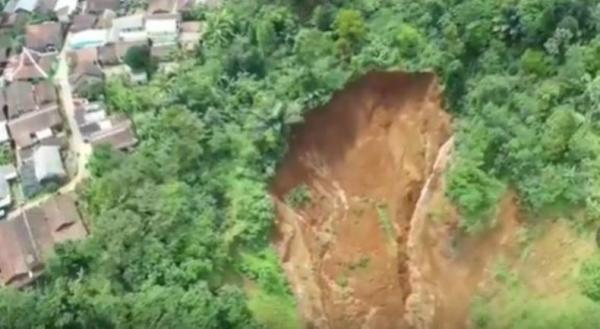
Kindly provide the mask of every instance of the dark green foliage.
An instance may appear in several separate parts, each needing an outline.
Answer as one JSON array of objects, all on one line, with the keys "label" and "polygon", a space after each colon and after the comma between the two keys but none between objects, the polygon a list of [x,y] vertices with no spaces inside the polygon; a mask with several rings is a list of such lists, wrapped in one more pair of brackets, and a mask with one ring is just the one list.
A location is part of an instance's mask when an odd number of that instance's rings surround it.
[{"label": "dark green foliage", "polygon": [[464,217],[462,223],[463,228],[469,232],[474,232],[488,227],[493,215],[493,211],[502,193],[502,184],[492,177],[487,175],[473,163],[458,162],[450,171],[449,174],[447,193],[450,198],[460,209]]},{"label": "dark green foliage", "polygon": [[527,49],[523,54],[520,59],[521,69],[526,73],[533,74],[541,77],[546,76],[551,73],[552,68],[551,66],[552,64],[548,58],[543,51]]},{"label": "dark green foliage", "polygon": [[[446,102],[456,121],[456,159],[448,175],[448,194],[464,215],[463,228],[472,231],[489,226],[505,186],[516,190],[524,208],[532,213],[583,208],[588,220],[600,219],[600,79],[595,77],[600,67],[599,12],[593,2],[569,0],[519,0],[511,1],[473,0],[448,1],[380,0],[320,1],[262,1],[230,0],[220,9],[201,12],[209,24],[197,57],[180,59],[177,73],[169,76],[155,74],[148,85],[135,86],[121,80],[108,81],[104,94],[110,110],[132,115],[141,144],[132,154],[120,155],[106,149],[98,150],[89,166],[92,176],[83,191],[82,203],[90,215],[91,237],[86,241],[59,249],[44,278],[31,290],[19,293],[4,289],[0,293],[0,328],[255,328],[240,289],[224,283],[241,274],[259,282],[268,293],[289,294],[273,254],[266,256],[274,213],[267,187],[286,149],[286,140],[292,124],[300,122],[305,111],[322,105],[345,84],[371,70],[399,69],[412,71],[435,70],[444,86]],[[130,65],[148,70],[153,67],[146,50],[134,50],[128,57]],[[277,300],[261,294],[253,309],[264,309],[265,301]],[[519,327],[511,323],[506,328],[538,328],[525,319]],[[530,307],[526,315],[543,313],[541,307]],[[563,320],[563,328],[584,328]],[[280,323],[267,312],[268,323]],[[592,320],[580,316],[580,324]],[[478,323],[489,324],[483,315]]]},{"label": "dark green foliage", "polygon": [[596,302],[600,302],[600,257],[596,255],[589,259],[581,266],[579,276],[580,289],[583,294],[591,299]]},{"label": "dark green foliage", "polygon": [[0,165],[4,165],[11,164],[14,162],[14,156],[13,151],[9,144],[4,144],[0,145]]},{"label": "dark green foliage", "polygon": [[150,48],[147,46],[136,46],[130,48],[125,55],[124,61],[132,70],[137,71],[145,71],[150,75],[156,71],[156,63],[152,60],[150,52]]}]

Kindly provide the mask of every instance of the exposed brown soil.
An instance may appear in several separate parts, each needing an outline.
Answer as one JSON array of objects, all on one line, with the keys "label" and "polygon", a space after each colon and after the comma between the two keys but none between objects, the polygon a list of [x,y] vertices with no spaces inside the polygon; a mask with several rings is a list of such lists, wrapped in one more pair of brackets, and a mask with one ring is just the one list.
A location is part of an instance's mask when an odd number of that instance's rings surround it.
[{"label": "exposed brown soil", "polygon": [[[431,74],[371,73],[337,94],[326,108],[314,110],[308,116],[305,123],[293,132],[290,151],[280,168],[272,189],[278,212],[277,233],[275,241],[307,327],[321,329],[337,329],[368,328],[379,329],[408,327],[404,317],[405,302],[411,291],[408,263],[407,244],[411,218],[424,185],[430,175],[440,147],[448,140],[450,133],[450,117],[441,109],[440,92],[435,76]],[[301,209],[293,209],[284,203],[285,197],[292,189],[303,183],[310,187],[312,203]]]},{"label": "exposed brown soil", "polygon": [[427,329],[461,329],[470,327],[469,312],[472,298],[484,286],[499,262],[505,262],[510,267],[520,255],[519,233],[522,226],[519,220],[520,215],[514,193],[508,192],[499,204],[496,218],[498,222],[494,228],[474,235],[468,236],[457,230],[459,215],[444,194],[443,166],[439,171],[435,172],[428,185],[423,190],[427,192],[420,201],[415,212],[410,233],[409,246],[412,294],[407,301],[405,317],[412,328]]},{"label": "exposed brown soil", "polygon": [[[444,173],[451,156],[453,146],[449,116],[443,111],[437,81],[433,74],[378,73],[369,74],[337,94],[326,107],[312,111],[304,123],[293,131],[288,155],[280,167],[271,189],[278,213],[277,230],[274,240],[307,328],[324,329],[389,329],[393,328],[446,329],[468,329],[470,300],[484,284],[500,257],[514,265],[519,255],[519,211],[513,193],[508,192],[498,206],[496,228],[477,235],[466,236],[458,231],[459,214],[444,195]],[[286,203],[286,197],[296,186],[307,185],[312,196],[310,204],[296,208]]]}]

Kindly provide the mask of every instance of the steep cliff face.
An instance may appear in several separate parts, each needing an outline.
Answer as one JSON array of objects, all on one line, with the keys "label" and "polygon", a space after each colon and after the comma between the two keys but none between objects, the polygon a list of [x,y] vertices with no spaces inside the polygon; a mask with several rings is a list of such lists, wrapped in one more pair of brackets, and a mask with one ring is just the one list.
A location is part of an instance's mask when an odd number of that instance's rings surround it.
[{"label": "steep cliff face", "polygon": [[[426,300],[427,293],[420,292],[411,298],[413,305],[406,314],[407,298],[412,295],[412,276],[420,273],[410,269],[409,261],[416,264],[421,260],[412,258],[407,251],[415,249],[415,242],[408,248],[409,234],[415,208],[431,175],[440,149],[449,140],[451,132],[449,115],[442,110],[439,87],[433,74],[379,73],[369,74],[337,94],[326,107],[312,111],[303,125],[294,130],[290,144],[290,151],[280,168],[271,190],[278,210],[277,231],[274,241],[308,327],[320,329],[362,328],[366,329],[407,328],[419,322],[431,323],[425,307],[415,308],[417,298],[420,306],[434,303]],[[286,204],[286,196],[300,185],[307,185],[312,201],[302,206]]]}]

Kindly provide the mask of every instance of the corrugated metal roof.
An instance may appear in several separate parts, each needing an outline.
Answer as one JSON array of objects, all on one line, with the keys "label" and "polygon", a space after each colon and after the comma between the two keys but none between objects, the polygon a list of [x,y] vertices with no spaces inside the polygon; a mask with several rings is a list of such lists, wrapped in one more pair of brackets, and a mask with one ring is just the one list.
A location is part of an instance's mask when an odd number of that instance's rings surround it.
[{"label": "corrugated metal roof", "polygon": [[66,175],[60,154],[60,149],[58,146],[42,145],[35,150],[33,156],[35,167],[35,173],[37,180],[41,182],[49,179],[60,178]]}]

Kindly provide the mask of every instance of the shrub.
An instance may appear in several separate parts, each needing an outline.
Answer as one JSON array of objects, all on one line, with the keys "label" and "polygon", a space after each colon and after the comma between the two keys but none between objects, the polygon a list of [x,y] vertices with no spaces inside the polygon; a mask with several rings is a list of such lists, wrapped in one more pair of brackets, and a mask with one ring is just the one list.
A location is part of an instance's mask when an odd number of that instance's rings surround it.
[{"label": "shrub", "polygon": [[294,188],[286,195],[285,200],[286,204],[287,204],[294,208],[301,208],[309,204],[312,200],[310,190],[306,184],[300,184]]},{"label": "shrub", "polygon": [[594,256],[584,262],[580,269],[579,276],[579,285],[582,293],[589,298],[597,302],[600,302],[600,256]]}]

